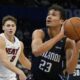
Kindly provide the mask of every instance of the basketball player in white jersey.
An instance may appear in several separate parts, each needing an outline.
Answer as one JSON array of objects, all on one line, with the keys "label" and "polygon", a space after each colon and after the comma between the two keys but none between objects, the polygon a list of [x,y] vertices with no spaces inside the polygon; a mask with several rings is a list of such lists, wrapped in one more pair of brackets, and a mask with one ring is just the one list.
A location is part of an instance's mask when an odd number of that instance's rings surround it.
[{"label": "basketball player in white jersey", "polygon": [[22,42],[20,41],[19,40],[15,35],[16,29],[16,25],[17,21],[15,17],[8,15],[9,16],[5,16],[2,20],[2,28],[4,32],[5,33],[1,33],[0,36],[0,74],[1,72],[0,80],[17,80],[16,75],[16,73],[19,77],[19,80],[26,80],[27,77],[26,76],[23,71],[16,67],[16,64],[19,59],[20,63],[28,69],[30,70],[31,66],[31,64],[29,60],[24,56],[23,51],[24,47]]}]

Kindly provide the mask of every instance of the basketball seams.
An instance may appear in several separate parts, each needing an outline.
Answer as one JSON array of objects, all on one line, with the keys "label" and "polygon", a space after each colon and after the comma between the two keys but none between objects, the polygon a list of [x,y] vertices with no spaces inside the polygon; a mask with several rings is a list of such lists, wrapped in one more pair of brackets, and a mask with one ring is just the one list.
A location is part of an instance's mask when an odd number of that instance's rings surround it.
[{"label": "basketball seams", "polygon": [[[75,24],[74,26],[71,20],[70,19],[71,24],[73,27],[73,29],[78,37],[79,39],[80,37],[75,27]],[[79,20],[78,18],[77,20]]]},{"label": "basketball seams", "polygon": [[[66,26],[67,25],[67,27],[64,27],[64,33],[66,36],[72,39],[74,39],[74,37],[71,35],[73,32],[71,33],[70,30],[68,31],[68,26],[70,25],[71,26],[73,25],[71,24],[70,20],[67,20],[64,22],[64,26]],[[71,27],[71,30],[74,31],[73,27]],[[76,32],[74,32],[75,36],[77,35]],[[69,23],[69,25],[67,25]],[[66,29],[67,29],[67,30]],[[78,37],[77,38],[78,38]]]},{"label": "basketball seams", "polygon": [[[72,18],[80,21],[80,19],[77,17]],[[71,17],[70,21],[72,19]]]}]

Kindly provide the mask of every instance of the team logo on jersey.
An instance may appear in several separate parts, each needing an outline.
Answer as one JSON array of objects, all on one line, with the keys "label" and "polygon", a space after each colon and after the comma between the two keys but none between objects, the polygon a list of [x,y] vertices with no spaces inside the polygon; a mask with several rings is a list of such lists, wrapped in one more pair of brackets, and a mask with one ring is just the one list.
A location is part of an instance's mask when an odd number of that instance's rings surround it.
[{"label": "team logo on jersey", "polygon": [[6,52],[9,54],[12,54],[12,58],[10,60],[12,63],[16,57],[17,51],[18,53],[19,48],[15,49],[11,48],[6,48]]},{"label": "team logo on jersey", "polygon": [[46,51],[48,52],[43,53],[42,57],[43,55],[43,57],[53,61],[56,62],[58,62],[59,64],[61,56],[61,55],[53,53],[55,52],[50,52]]}]

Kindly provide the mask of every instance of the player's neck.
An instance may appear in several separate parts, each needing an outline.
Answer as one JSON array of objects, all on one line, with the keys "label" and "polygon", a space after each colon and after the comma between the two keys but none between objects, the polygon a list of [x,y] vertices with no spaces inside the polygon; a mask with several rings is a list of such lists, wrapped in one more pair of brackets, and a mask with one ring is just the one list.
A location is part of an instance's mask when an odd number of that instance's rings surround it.
[{"label": "player's neck", "polygon": [[58,34],[59,34],[61,28],[59,27],[57,28],[48,28],[48,32],[50,37],[53,37],[57,35]]},{"label": "player's neck", "polygon": [[14,36],[10,36],[4,33],[5,37],[11,42],[14,43]]}]

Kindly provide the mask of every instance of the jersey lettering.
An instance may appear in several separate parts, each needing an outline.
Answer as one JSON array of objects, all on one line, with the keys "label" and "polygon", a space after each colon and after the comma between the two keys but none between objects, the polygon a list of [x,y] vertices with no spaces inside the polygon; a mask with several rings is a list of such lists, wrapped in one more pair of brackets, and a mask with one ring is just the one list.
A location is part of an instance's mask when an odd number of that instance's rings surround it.
[{"label": "jersey lettering", "polygon": [[43,57],[53,61],[56,62],[60,63],[58,62],[60,62],[61,55],[53,53],[54,52],[45,52],[47,53],[43,53],[42,57],[43,55]]},{"label": "jersey lettering", "polygon": [[17,51],[18,53],[19,48],[17,49],[10,48],[6,48],[6,52],[9,54],[12,54],[12,58],[10,60],[12,63],[16,57]]}]

